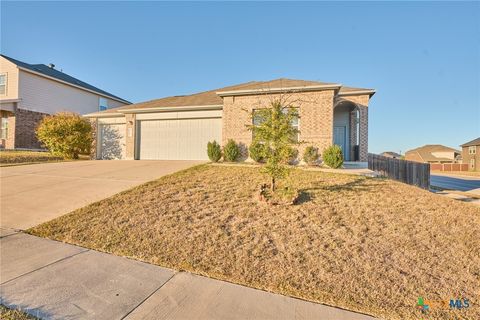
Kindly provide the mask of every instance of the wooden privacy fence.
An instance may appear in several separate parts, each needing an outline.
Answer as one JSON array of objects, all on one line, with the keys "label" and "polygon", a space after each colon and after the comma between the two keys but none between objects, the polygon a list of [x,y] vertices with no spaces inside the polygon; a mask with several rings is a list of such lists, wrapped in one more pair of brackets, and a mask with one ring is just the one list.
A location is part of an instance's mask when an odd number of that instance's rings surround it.
[{"label": "wooden privacy fence", "polygon": [[442,163],[444,164],[438,163],[434,163],[430,164],[432,172],[433,171],[469,171],[468,164],[452,163]]},{"label": "wooden privacy fence", "polygon": [[369,169],[378,173],[383,176],[425,189],[429,189],[430,185],[430,165],[427,163],[423,163],[391,158],[369,153],[368,156],[368,167]]}]

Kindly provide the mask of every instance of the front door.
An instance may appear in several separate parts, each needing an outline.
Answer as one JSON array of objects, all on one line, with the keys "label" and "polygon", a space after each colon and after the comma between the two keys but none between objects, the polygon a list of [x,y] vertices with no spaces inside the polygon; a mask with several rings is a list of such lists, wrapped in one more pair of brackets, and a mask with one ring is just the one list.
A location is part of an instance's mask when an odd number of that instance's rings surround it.
[{"label": "front door", "polygon": [[347,155],[346,142],[346,126],[335,126],[334,129],[334,144],[339,146],[341,147],[344,158],[345,159],[347,159]]}]

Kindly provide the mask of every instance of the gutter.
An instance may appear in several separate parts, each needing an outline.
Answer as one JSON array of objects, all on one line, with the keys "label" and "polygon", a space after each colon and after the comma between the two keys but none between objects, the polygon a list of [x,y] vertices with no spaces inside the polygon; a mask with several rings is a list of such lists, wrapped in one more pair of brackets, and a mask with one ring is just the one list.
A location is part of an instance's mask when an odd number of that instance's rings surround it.
[{"label": "gutter", "polygon": [[163,107],[143,108],[139,108],[123,109],[116,111],[123,114],[128,113],[147,113],[160,112],[183,111],[187,111],[210,110],[221,110],[223,109],[223,105],[205,105],[201,106],[189,106],[167,107]]},{"label": "gutter", "polygon": [[19,102],[23,99],[18,98],[16,99],[6,99],[0,100],[0,104],[9,103]]},{"label": "gutter", "polygon": [[91,113],[83,115],[82,116],[82,117],[89,118],[109,118],[118,117],[122,117],[125,115],[120,113],[116,113],[110,112],[112,113]]},{"label": "gutter", "polygon": [[342,96],[359,95],[364,95],[368,94],[368,95],[372,96],[375,94],[375,90],[356,90],[358,91],[340,92],[339,91],[338,96]]},{"label": "gutter", "polygon": [[190,111],[220,110],[223,110],[223,105],[204,105],[202,106],[189,106],[167,107],[140,108],[122,109],[117,110],[114,112],[109,112],[101,113],[103,112],[92,113],[83,115],[83,117],[92,118],[122,117],[126,114],[137,113],[148,113],[167,112]]},{"label": "gutter", "polygon": [[228,96],[234,96],[255,94],[259,94],[278,93],[296,91],[301,91],[303,92],[310,91],[331,90],[340,89],[342,85],[340,84],[329,84],[327,85],[303,86],[298,87],[278,88],[253,89],[249,90],[243,90],[221,91],[215,93],[221,97]]},{"label": "gutter", "polygon": [[81,90],[82,90],[93,93],[97,95],[111,99],[119,102],[128,104],[132,104],[132,103],[126,100],[120,99],[122,98],[117,98],[92,90],[83,87],[64,81],[57,78],[46,75],[42,73],[31,70],[17,65],[17,68],[23,71],[30,73],[49,79],[53,81],[59,82],[63,84],[77,88]]}]

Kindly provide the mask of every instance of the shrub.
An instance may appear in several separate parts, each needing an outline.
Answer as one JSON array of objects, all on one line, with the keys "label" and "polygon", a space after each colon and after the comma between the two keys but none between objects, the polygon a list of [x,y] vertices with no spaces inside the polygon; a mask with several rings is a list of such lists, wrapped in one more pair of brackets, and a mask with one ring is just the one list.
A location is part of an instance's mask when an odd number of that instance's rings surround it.
[{"label": "shrub", "polygon": [[307,146],[305,150],[303,156],[303,160],[309,165],[315,165],[317,162],[319,158],[318,149],[313,146]]},{"label": "shrub", "polygon": [[240,149],[238,145],[236,144],[234,140],[230,139],[227,143],[223,148],[224,160],[228,162],[236,162],[240,155]]},{"label": "shrub", "polygon": [[265,145],[259,142],[254,142],[250,145],[249,150],[249,152],[251,159],[258,163],[264,162],[265,158]]},{"label": "shrub", "polygon": [[215,140],[212,142],[208,142],[207,147],[207,153],[210,160],[210,161],[214,162],[218,162],[220,159],[222,154],[221,153],[221,147]]},{"label": "shrub", "polygon": [[296,161],[298,156],[298,149],[291,147],[290,147],[287,152],[287,155],[283,163],[292,165],[295,164]]},{"label": "shrub", "polygon": [[325,164],[332,168],[340,168],[343,164],[344,161],[341,147],[337,145],[332,145],[324,150],[323,155],[323,160]]},{"label": "shrub", "polygon": [[89,121],[78,114],[63,112],[50,116],[46,116],[39,124],[36,130],[37,137],[53,155],[60,156],[69,159],[78,159],[79,154],[91,153],[90,152],[93,139],[92,131],[92,127]]}]

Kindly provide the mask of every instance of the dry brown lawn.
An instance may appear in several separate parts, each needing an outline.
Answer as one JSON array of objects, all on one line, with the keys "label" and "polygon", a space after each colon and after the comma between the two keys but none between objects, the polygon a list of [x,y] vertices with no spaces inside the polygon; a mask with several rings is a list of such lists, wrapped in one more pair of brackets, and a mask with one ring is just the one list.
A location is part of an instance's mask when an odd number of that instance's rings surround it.
[{"label": "dry brown lawn", "polygon": [[34,320],[39,319],[35,317],[16,309],[10,309],[2,305],[0,305],[0,319],[5,320]]},{"label": "dry brown lawn", "polygon": [[292,183],[303,192],[302,203],[294,206],[269,206],[256,200],[256,190],[265,179],[256,167],[226,167],[203,165],[162,178],[98,202],[32,229],[30,233],[180,270],[184,270],[257,288],[362,312],[389,319],[418,319],[422,316],[415,306],[419,296],[430,299],[468,298],[472,307],[460,311],[432,309],[427,319],[480,319],[480,208],[439,196],[414,187],[388,180],[346,175],[298,170],[292,172]]},{"label": "dry brown lawn", "polygon": [[44,162],[60,161],[64,159],[62,157],[54,156],[47,152],[25,151],[0,151],[0,166],[6,166],[16,164],[22,164]]}]

